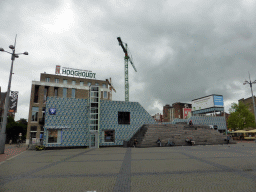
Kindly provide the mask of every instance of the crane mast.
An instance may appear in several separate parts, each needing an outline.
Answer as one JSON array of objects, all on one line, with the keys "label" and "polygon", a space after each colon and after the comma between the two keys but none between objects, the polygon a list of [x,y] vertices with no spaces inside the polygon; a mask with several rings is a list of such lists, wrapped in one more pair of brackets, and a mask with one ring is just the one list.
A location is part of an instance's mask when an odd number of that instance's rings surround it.
[{"label": "crane mast", "polygon": [[133,60],[132,59],[128,54],[127,44],[124,45],[126,46],[124,46],[122,41],[120,37],[117,37],[117,39],[125,54],[124,61],[124,66],[125,82],[125,101],[129,102],[129,85],[128,70],[128,62],[129,60],[131,64],[135,71],[136,73],[137,71],[133,63]]}]

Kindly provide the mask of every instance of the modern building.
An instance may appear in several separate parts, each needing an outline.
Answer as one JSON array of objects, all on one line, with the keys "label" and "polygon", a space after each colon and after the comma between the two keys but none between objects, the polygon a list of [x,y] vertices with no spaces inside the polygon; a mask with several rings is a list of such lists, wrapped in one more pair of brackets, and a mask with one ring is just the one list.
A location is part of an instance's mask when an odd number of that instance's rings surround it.
[{"label": "modern building", "polygon": [[43,131],[44,132],[43,145],[47,147],[75,147],[84,146],[92,148],[97,148],[101,146],[118,146],[123,145],[124,141],[128,141],[144,124],[155,124],[156,122],[146,110],[137,102],[114,101],[102,99],[101,94],[100,87],[96,86],[90,86],[90,96],[88,99],[74,98],[48,97],[46,102],[45,125]]},{"label": "modern building", "polygon": [[48,97],[58,100],[77,100],[81,99],[85,101],[85,100],[89,98],[89,88],[94,85],[99,87],[100,94],[100,98],[102,101],[106,100],[110,100],[110,92],[108,84],[108,80],[97,80],[92,78],[95,78],[95,73],[84,72],[80,70],[65,68],[62,69],[62,74],[60,74],[60,66],[56,66],[56,74],[41,73],[40,77],[40,81],[32,81],[30,103],[28,119],[27,134],[26,143],[29,144],[30,142],[34,143],[38,143],[42,140],[44,132],[45,118],[47,101]]}]

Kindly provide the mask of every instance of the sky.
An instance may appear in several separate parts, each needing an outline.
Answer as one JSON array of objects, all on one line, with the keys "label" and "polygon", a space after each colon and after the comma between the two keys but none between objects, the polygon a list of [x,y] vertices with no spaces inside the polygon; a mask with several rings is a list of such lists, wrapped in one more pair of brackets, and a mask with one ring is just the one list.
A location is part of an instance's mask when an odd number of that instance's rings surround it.
[{"label": "sky", "polygon": [[[118,45],[117,37],[121,37],[122,41],[127,43],[137,71],[136,73],[129,63],[129,71],[130,101],[138,102],[152,115],[163,112],[163,106],[177,102],[190,103],[194,99],[213,94],[223,95],[225,112],[228,112],[232,102],[237,103],[239,99],[251,97],[250,85],[243,85],[244,80],[249,80],[249,71],[252,82],[256,79],[255,69],[256,51],[256,2],[252,0],[190,0],[160,0],[156,1],[150,0],[145,1],[141,0],[118,1],[110,0],[61,0],[57,1],[47,0],[36,1],[32,0],[0,0],[0,46],[9,52],[9,45],[13,45],[17,33],[16,53],[29,52],[28,56],[22,55],[14,61],[13,75],[11,89],[19,92],[18,106],[15,120],[22,118],[28,119],[28,115],[32,81],[39,81],[41,72],[54,74],[56,65],[79,69],[90,70],[96,74],[96,79],[103,80],[111,77],[116,93],[113,92],[113,100],[124,101],[124,54],[122,48]],[[0,51],[0,85],[3,93],[7,90],[11,63],[9,54]]]}]

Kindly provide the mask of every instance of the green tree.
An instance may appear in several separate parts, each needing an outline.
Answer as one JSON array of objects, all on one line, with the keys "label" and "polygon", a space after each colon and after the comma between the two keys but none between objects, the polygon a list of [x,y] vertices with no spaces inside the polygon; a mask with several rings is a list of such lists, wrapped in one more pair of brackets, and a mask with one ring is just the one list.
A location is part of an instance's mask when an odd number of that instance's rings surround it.
[{"label": "green tree", "polygon": [[234,130],[242,130],[249,127],[255,127],[255,121],[254,114],[249,111],[247,106],[241,102],[237,104],[232,102],[231,107],[229,110],[230,114],[230,116],[228,120],[228,127],[233,129]]},{"label": "green tree", "polygon": [[16,143],[19,138],[19,133],[22,133],[22,135],[21,139],[24,140],[26,138],[27,124],[26,120],[22,119],[20,120],[22,121],[16,122],[14,121],[13,117],[8,117],[7,121],[6,132],[6,142],[10,142],[8,141],[11,140],[14,142],[12,143]]}]

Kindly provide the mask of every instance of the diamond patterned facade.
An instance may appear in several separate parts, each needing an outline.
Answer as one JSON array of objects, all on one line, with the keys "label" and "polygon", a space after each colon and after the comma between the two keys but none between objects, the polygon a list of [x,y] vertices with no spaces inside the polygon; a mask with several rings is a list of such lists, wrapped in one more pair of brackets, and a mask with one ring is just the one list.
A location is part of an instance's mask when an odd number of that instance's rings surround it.
[{"label": "diamond patterned facade", "polygon": [[[89,146],[89,103],[87,99],[60,98],[48,97],[47,99],[44,132],[44,140],[43,142],[46,147],[50,147]],[[100,102],[99,142],[99,146],[104,146],[123,145],[123,140],[129,140],[143,124],[154,124],[155,122],[149,113],[137,102],[112,101],[102,100]],[[130,112],[130,124],[118,124],[118,112]],[[104,130],[113,130],[115,133],[115,142],[104,142]],[[55,143],[48,143],[48,138],[49,130],[54,130],[58,135],[58,141]],[[55,108],[57,113],[54,115],[50,115],[49,110]]]}]

